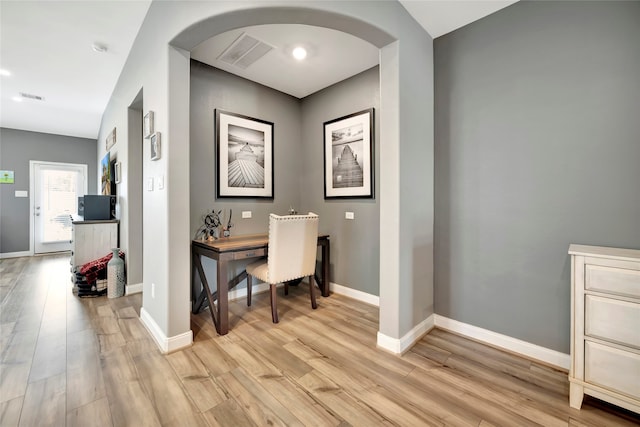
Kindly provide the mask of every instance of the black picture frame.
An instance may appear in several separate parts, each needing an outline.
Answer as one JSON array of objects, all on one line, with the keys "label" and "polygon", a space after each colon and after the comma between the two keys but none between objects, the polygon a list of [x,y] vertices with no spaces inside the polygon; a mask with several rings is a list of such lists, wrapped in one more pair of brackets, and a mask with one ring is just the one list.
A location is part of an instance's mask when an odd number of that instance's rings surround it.
[{"label": "black picture frame", "polygon": [[351,114],[324,123],[324,138],[323,142],[324,166],[324,199],[354,198],[374,198],[374,107]]},{"label": "black picture frame", "polygon": [[274,199],[274,175],[273,160],[274,124],[267,121],[215,108],[216,174],[216,198],[253,198]]}]

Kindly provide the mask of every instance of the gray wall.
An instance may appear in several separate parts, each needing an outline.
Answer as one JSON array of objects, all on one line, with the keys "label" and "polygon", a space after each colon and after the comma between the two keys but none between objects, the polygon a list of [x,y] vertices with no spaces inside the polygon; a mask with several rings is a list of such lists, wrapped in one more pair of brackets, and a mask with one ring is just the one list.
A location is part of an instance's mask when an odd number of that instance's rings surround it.
[{"label": "gray wall", "polygon": [[640,2],[520,2],[482,20],[435,40],[435,182],[435,313],[568,354],[570,331],[570,259],[566,252],[570,243],[633,248],[640,248],[640,48]]},{"label": "gray wall", "polygon": [[84,164],[88,165],[88,191],[92,194],[96,194],[97,184],[97,140],[2,128],[0,128],[0,170],[13,170],[15,174],[15,184],[4,184],[0,185],[1,218],[0,223],[0,253],[8,253],[29,251],[30,245],[29,198],[15,198],[15,190],[30,191],[30,170],[29,161],[34,160],[55,162]]},{"label": "gray wall", "polygon": [[[305,98],[301,101],[302,111],[303,168],[300,175],[302,179],[301,204],[302,208],[318,213],[320,217],[320,231],[331,234],[331,281],[338,284],[374,295],[379,296],[379,270],[378,266],[379,254],[379,191],[376,184],[376,199],[340,199],[324,200],[323,133],[323,123],[353,113],[369,108],[375,107],[374,115],[379,114],[380,87],[378,66],[350,78]],[[379,176],[379,120],[377,116],[375,121],[374,168],[374,182]],[[345,220],[345,211],[355,212],[355,220]]]},{"label": "gray wall", "polygon": [[[231,235],[236,235],[268,232],[268,213],[286,214],[290,206],[300,209],[300,181],[302,144],[300,127],[301,117],[299,99],[201,63],[192,59],[191,63],[190,110],[190,193],[191,231],[193,236],[203,222],[203,215],[213,210],[223,210],[225,221],[233,210]],[[274,123],[274,199],[216,198],[215,114],[213,109],[220,109]],[[203,266],[209,270],[208,277],[215,278],[214,261],[204,260]],[[230,278],[245,265],[237,262],[230,270]],[[241,211],[252,211],[252,219],[241,219]]]},{"label": "gray wall", "polygon": [[[433,274],[427,274],[431,269],[432,257],[428,256],[433,227],[433,104],[432,39],[397,1],[322,1],[302,2],[285,0],[276,2],[248,1],[239,2],[183,1],[152,2],[105,111],[98,139],[102,141],[113,127],[125,128],[128,104],[144,86],[144,111],[154,111],[156,130],[162,133],[162,159],[152,162],[148,160],[148,149],[145,145],[144,180],[165,178],[165,188],[144,192],[144,262],[143,305],[140,316],[145,324],[157,332],[159,342],[178,346],[190,336],[189,308],[191,264],[189,252],[191,232],[190,194],[190,66],[189,51],[208,38],[232,29],[250,25],[292,23],[323,26],[352,34],[381,48],[380,111],[381,157],[379,187],[380,222],[385,224],[385,232],[380,234],[380,258],[385,261],[380,270],[380,334],[389,338],[383,345],[396,347],[399,339],[431,314]],[[398,154],[401,146],[407,162],[401,160]],[[167,341],[166,337],[178,337],[179,341]],[[155,298],[149,290],[155,287]],[[417,170],[409,170],[417,164]]]},{"label": "gray wall", "polygon": [[[234,226],[231,230],[232,234],[245,234],[267,232],[269,213],[286,214],[290,206],[300,207],[300,181],[299,176],[302,166],[299,160],[302,152],[300,129],[301,114],[298,99],[199,62],[192,59],[191,66],[190,132],[191,138],[190,169],[191,228],[193,235],[202,223],[202,216],[213,209],[224,210],[225,222],[231,208],[233,212],[232,221]],[[214,109],[219,109],[256,118],[274,123],[274,199],[216,198],[216,173]],[[252,211],[252,219],[241,219],[241,211]]]},{"label": "gray wall", "polygon": [[[301,100],[196,61],[191,60],[190,132],[191,136],[190,169],[190,188],[191,228],[193,235],[202,224],[202,216],[213,209],[223,209],[226,216],[232,208],[234,227],[231,234],[243,234],[268,232],[268,213],[286,214],[290,206],[302,213],[312,211],[320,214],[320,231],[331,234],[332,282],[373,294],[378,296],[379,212],[376,200],[324,200],[323,173],[323,122],[367,108],[379,106],[379,71],[376,67]],[[215,108],[274,122],[274,166],[275,200],[215,198],[215,137],[214,112]],[[210,278],[215,278],[214,261],[203,260]],[[345,210],[354,211],[356,219],[352,221],[344,220]],[[241,219],[242,210],[252,210],[253,219]],[[239,262],[229,274],[233,276],[244,266]]]}]

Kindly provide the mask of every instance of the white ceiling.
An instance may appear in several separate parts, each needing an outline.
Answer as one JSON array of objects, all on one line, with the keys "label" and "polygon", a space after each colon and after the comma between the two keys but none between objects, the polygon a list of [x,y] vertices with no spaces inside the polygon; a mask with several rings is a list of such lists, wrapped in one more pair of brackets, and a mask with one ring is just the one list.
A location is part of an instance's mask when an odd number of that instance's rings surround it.
[{"label": "white ceiling", "polygon": [[[13,75],[1,77],[0,126],[4,127],[57,134],[96,138],[103,113],[151,1],[7,1],[1,0],[0,5],[0,68],[9,70]],[[12,100],[21,92],[44,97],[44,101],[26,100],[18,103]],[[101,43],[108,47],[108,52],[100,54],[91,49],[94,42]]]},{"label": "white ceiling", "polygon": [[[284,25],[264,25],[248,27],[221,34],[202,43],[191,52],[192,58],[229,72],[297,97],[302,98],[315,92],[377,65],[379,61],[379,49],[368,42],[348,34],[330,29],[305,25],[288,24]],[[231,43],[244,33],[275,48],[244,70],[217,59]],[[292,54],[293,49],[299,46],[305,48],[308,57],[301,61],[295,59]]]},{"label": "white ceiling", "polygon": [[[0,76],[0,127],[96,139],[102,115],[151,1],[147,0],[98,1],[94,0],[61,1],[53,0],[28,1],[0,1],[0,68],[11,72],[11,76]],[[375,65],[378,59],[377,50],[367,43],[348,35],[334,31],[299,25],[270,26],[244,28],[255,37],[277,48],[249,67],[242,76],[298,97],[302,97]],[[461,1],[399,0],[432,37],[437,37],[509,5],[515,1]],[[193,58],[237,74],[238,70],[214,60],[239,34],[239,30],[216,37],[218,41],[205,42],[193,52]],[[309,59],[302,63],[289,58],[288,53],[296,43],[302,43],[309,50]],[[44,101],[26,99],[20,102],[12,100],[22,92],[43,97]],[[109,48],[105,54],[92,51],[92,45],[97,42]]]},{"label": "white ceiling", "polygon": [[422,26],[434,39],[484,17],[512,4],[519,0],[398,0],[405,8]]}]

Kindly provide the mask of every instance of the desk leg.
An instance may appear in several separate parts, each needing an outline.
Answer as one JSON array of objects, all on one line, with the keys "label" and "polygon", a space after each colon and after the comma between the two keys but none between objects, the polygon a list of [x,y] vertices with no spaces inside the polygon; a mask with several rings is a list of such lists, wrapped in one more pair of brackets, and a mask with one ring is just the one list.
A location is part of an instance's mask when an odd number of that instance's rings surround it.
[{"label": "desk leg", "polygon": [[195,265],[199,273],[200,278],[202,283],[203,291],[194,303],[192,311],[195,315],[199,311],[204,301],[205,295],[208,299],[212,317],[214,324],[218,330],[220,322],[219,317],[219,312],[216,320],[215,306],[212,302],[217,298],[212,294],[201,263],[200,254],[194,254],[193,259]]},{"label": "desk leg", "polygon": [[199,295],[197,297],[198,291],[196,285],[196,281],[195,276],[197,269],[198,255],[192,250],[191,254],[192,256],[191,282],[191,293],[192,313],[197,315],[196,303],[197,305],[197,299]]},{"label": "desk leg", "polygon": [[[217,282],[218,290],[217,295],[218,299],[217,301],[218,321],[217,330],[220,335],[224,335],[228,333],[229,326],[228,303],[228,289],[229,287],[227,273],[227,261],[219,259],[217,267]],[[212,307],[211,303],[209,307]]]},{"label": "desk leg", "polygon": [[328,297],[330,289],[329,277],[330,265],[330,241],[327,239],[326,243],[321,246],[322,248],[321,260],[322,268],[322,288],[321,292],[323,297]]},{"label": "desk leg", "polygon": [[[206,293],[205,286],[209,286],[208,285],[201,262],[200,255],[194,252],[192,255],[193,270],[192,273],[192,313],[197,314],[201,309],[206,298]],[[200,290],[199,295],[194,276],[195,271],[197,271],[202,286],[202,290]]]}]

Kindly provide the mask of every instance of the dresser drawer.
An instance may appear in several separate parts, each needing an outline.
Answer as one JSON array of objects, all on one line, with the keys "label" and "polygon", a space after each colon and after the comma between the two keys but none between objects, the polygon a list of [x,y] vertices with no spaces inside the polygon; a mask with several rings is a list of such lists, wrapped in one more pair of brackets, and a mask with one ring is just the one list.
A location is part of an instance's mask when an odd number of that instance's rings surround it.
[{"label": "dresser drawer", "polygon": [[640,349],[640,304],[608,298],[591,295],[585,296],[585,335],[619,343]]},{"label": "dresser drawer", "polygon": [[640,271],[636,270],[621,268],[615,268],[603,266],[586,264],[585,267],[585,288],[589,290],[604,292],[640,298]]},{"label": "dresser drawer", "polygon": [[593,342],[585,341],[585,382],[597,385],[638,398],[640,395],[640,355],[632,352],[625,351]]}]

